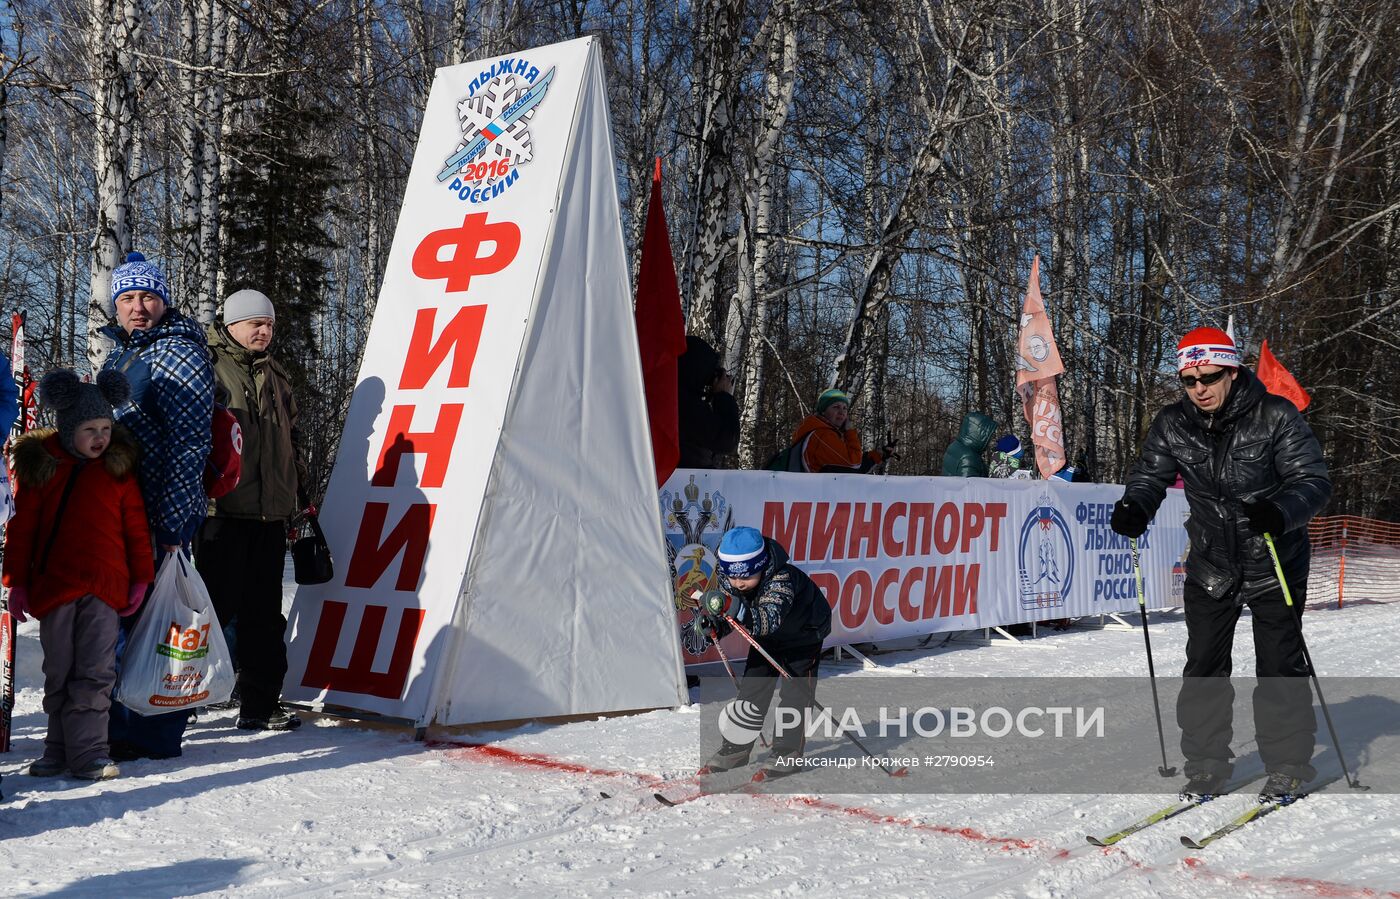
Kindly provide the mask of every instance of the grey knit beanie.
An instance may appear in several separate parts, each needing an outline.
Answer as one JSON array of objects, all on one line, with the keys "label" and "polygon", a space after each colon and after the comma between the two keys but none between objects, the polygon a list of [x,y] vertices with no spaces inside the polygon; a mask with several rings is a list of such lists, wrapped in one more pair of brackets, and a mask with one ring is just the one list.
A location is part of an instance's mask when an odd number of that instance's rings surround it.
[{"label": "grey knit beanie", "polygon": [[130,386],[125,376],[117,370],[105,370],[98,373],[95,384],[83,383],[73,370],[58,369],[49,372],[41,379],[39,387],[41,401],[56,412],[56,423],[61,445],[70,453],[76,454],[73,438],[78,427],[84,422],[96,419],[114,419],[113,407],[125,403],[130,395]]},{"label": "grey knit beanie", "polygon": [[275,321],[275,312],[272,302],[265,294],[253,289],[244,289],[231,294],[224,302],[222,320],[225,325],[255,318],[267,318]]}]

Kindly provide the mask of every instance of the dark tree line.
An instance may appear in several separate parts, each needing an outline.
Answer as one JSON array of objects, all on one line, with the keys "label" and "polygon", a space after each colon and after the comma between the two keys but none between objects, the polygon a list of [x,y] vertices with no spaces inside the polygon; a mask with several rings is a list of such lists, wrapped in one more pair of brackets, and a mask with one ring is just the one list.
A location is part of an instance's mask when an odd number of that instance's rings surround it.
[{"label": "dark tree line", "polygon": [[1026,438],[1013,385],[1017,318],[1032,255],[1043,256],[1043,288],[1068,371],[1060,382],[1070,459],[1083,456],[1102,481],[1120,478],[1157,406],[1175,397],[1171,353],[1180,332],[1233,317],[1250,361],[1264,339],[1315,397],[1308,416],[1325,445],[1337,484],[1335,511],[1391,517],[1400,442],[1400,272],[1392,261],[1400,233],[1400,63],[1390,51],[1400,31],[1400,8],[1384,2],[1090,2],[1086,0],[830,0],[699,0],[3,0],[0,12],[0,298],[28,314],[33,368],[96,362],[110,268],[134,248],[166,265],[183,307],[207,321],[222,297],[242,286],[260,287],[283,309],[277,338],[307,399],[318,477],[326,476],[371,314],[427,92],[437,67],[584,35],[598,35],[607,61],[619,179],[632,249],[638,247],[653,156],[664,156],[668,212],[690,329],[722,346],[739,391],[745,431],[735,465],[755,466],[780,446],[821,389],[838,383],[857,395],[856,415],[872,441],[893,432],[905,450],[892,473],[933,473],[964,411],[982,409]]}]

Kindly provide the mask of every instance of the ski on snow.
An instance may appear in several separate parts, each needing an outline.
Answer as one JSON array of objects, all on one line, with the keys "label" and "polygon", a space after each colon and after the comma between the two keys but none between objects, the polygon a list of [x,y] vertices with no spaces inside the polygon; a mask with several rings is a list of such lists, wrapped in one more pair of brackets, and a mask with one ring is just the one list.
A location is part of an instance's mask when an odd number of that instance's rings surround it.
[{"label": "ski on snow", "polygon": [[1086,841],[1092,845],[1101,847],[1110,846],[1133,834],[1197,808],[1219,797],[1232,793],[1263,776],[1256,775],[1227,785],[1222,791],[1206,797],[1183,799],[1157,810],[1134,821],[1113,833],[1102,837],[1086,834]]},{"label": "ski on snow", "polygon": [[762,790],[769,782],[787,778],[801,772],[800,770],[775,776],[762,764],[752,764],[728,771],[702,775],[694,775],[668,782],[652,790],[651,797],[663,806],[672,807],[709,796],[737,793],[756,793]]},{"label": "ski on snow", "polygon": [[1179,838],[1183,846],[1193,849],[1200,849],[1211,843],[1271,814],[1280,809],[1291,805],[1315,792],[1319,789],[1340,779],[1335,775],[1313,783],[1311,788],[1285,800],[1272,800],[1262,801],[1241,813],[1212,832],[1198,839],[1185,835]]},{"label": "ski on snow", "polygon": [[603,799],[611,799],[635,792],[644,795],[665,807],[672,807],[708,796],[745,792],[757,793],[770,781],[782,779],[800,772],[786,773],[777,777],[772,776],[762,764],[752,764],[728,771],[702,775],[696,774],[642,787],[628,787],[621,790],[599,790],[599,796]]}]

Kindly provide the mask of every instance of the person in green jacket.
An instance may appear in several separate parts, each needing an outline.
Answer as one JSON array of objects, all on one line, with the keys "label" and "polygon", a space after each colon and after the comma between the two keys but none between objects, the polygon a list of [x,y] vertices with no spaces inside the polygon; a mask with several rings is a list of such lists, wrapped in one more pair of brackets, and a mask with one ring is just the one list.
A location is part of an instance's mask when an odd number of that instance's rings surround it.
[{"label": "person in green jacket", "polygon": [[298,407],[287,373],[268,351],[277,317],[271,299],[257,290],[238,290],[224,301],[222,320],[206,328],[217,385],[228,393],[227,406],[240,423],[243,438],[241,475],[237,487],[211,504],[196,546],[196,563],[208,589],[220,622],[232,623],[238,668],[239,728],[251,730],[290,730],[300,725],[300,719],[281,709],[280,698],[287,667],[282,589],[289,520],[307,504],[307,474],[298,431]]},{"label": "person in green jacket", "polygon": [[983,456],[996,431],[996,422],[986,415],[978,412],[969,412],[963,418],[959,435],[946,450],[943,462],[942,475],[954,477],[988,477],[988,469]]}]

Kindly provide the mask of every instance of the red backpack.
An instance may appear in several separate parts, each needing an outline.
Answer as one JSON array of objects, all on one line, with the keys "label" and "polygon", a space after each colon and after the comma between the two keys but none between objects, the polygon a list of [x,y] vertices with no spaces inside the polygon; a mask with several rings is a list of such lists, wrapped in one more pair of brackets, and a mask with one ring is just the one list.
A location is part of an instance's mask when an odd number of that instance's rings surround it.
[{"label": "red backpack", "polygon": [[217,499],[230,493],[237,485],[241,476],[243,437],[240,424],[231,411],[221,403],[214,403],[211,421],[211,448],[203,474],[203,485],[209,499]]}]

